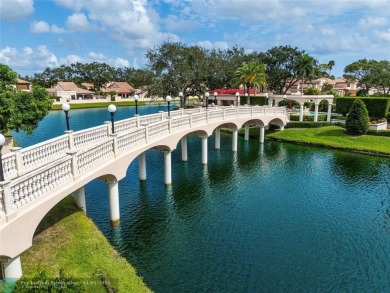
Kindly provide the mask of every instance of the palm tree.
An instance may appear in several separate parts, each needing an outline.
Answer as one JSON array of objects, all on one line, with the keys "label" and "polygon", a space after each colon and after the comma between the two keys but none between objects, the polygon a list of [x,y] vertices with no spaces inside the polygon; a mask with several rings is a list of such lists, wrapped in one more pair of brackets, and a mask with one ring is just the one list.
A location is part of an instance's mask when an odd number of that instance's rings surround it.
[{"label": "palm tree", "polygon": [[253,62],[248,62],[250,63],[245,63],[235,71],[233,83],[239,85],[243,83],[247,90],[249,95],[249,89],[256,88],[256,87],[260,88],[264,88],[266,85],[266,81],[267,77],[265,71],[266,69],[266,65]]},{"label": "palm tree", "polygon": [[302,94],[303,96],[303,89],[304,79],[310,78],[313,76],[315,68],[314,66],[315,62],[314,58],[313,58],[306,54],[305,54],[300,57],[301,58],[296,59],[295,64],[295,69],[297,73],[297,76],[301,78],[302,82],[301,96]]},{"label": "palm tree", "polygon": [[335,66],[335,61],[334,60],[330,60],[327,65],[327,66],[329,70],[329,75],[330,77],[331,69],[332,71],[334,64]]}]

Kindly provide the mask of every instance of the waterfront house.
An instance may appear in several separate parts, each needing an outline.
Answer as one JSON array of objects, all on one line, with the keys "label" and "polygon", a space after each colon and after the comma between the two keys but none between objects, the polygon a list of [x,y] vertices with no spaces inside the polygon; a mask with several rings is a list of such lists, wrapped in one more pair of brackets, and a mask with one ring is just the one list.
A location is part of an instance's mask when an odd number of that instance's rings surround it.
[{"label": "waterfront house", "polygon": [[109,96],[110,91],[111,92],[115,92],[115,95],[111,96],[113,97],[108,97],[114,101],[129,100],[134,94],[134,88],[126,82],[121,82],[113,81],[108,83],[103,87],[102,91],[104,94]]},{"label": "waterfront house", "polygon": [[73,82],[59,82],[52,88],[47,89],[50,95],[55,99],[55,103],[59,103],[61,104],[66,102],[69,103],[83,103],[95,100],[94,92],[84,89],[80,88]]},{"label": "waterfront house", "polygon": [[32,89],[32,83],[22,79],[18,78],[17,79],[16,89],[19,90],[30,92]]}]

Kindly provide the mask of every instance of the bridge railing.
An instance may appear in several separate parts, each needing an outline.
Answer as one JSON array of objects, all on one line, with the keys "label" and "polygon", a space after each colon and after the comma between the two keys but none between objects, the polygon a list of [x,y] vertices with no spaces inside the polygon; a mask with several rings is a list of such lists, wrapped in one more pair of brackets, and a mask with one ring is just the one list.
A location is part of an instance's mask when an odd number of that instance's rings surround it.
[{"label": "bridge railing", "polygon": [[[183,111],[179,110],[180,114],[169,119],[161,113],[149,116],[144,121],[156,121],[156,122],[135,128],[130,120],[141,121],[139,117],[127,119],[123,124],[129,126],[128,130],[123,126],[121,133],[109,134],[110,128],[106,125],[96,127],[73,133],[71,130],[67,134],[24,149],[18,148],[12,153],[4,156],[3,162],[4,170],[7,175],[6,181],[0,182],[0,219],[5,215],[12,213],[32,201],[47,194],[53,189],[76,179],[78,175],[91,169],[127,150],[156,140],[171,133],[216,121],[224,121],[234,117],[245,117],[271,114],[277,116],[286,115],[285,108],[252,107],[242,110],[236,107],[217,107],[208,111],[201,110]],[[44,155],[53,158],[50,162],[44,160]],[[16,173],[18,177],[13,177]],[[91,141],[87,142],[88,137]]]}]

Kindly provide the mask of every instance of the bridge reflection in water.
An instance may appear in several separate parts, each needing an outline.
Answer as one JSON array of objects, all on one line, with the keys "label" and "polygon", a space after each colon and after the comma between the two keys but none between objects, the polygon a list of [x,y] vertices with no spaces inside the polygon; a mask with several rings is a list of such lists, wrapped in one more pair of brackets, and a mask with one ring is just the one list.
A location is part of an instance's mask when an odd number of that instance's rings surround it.
[{"label": "bridge reflection in water", "polygon": [[0,183],[0,257],[2,269],[5,278],[19,279],[22,275],[20,254],[31,246],[34,232],[43,217],[61,200],[69,194],[73,194],[79,207],[86,211],[84,185],[95,179],[100,179],[108,184],[110,219],[114,226],[120,221],[118,181],[124,178],[127,170],[132,161],[137,158],[139,163],[139,180],[147,180],[145,151],[149,149],[158,149],[164,153],[164,180],[166,185],[172,184],[171,169],[171,153],[181,141],[182,161],[187,161],[187,137],[192,134],[201,138],[202,154],[202,164],[208,164],[207,148],[209,135],[215,134],[215,148],[220,149],[220,128],[229,128],[232,133],[232,151],[237,152],[237,143],[238,129],[245,127],[245,140],[249,140],[249,127],[259,127],[259,142],[264,142],[264,129],[270,125],[277,125],[281,131],[288,120],[288,115],[284,107],[238,106],[240,107],[215,107],[207,109],[202,108],[172,111],[169,117],[166,112],[130,118],[115,122],[115,133],[111,132],[111,123],[75,132],[67,130],[64,135],[26,148],[13,148],[11,153],[3,156],[3,167],[6,180]]}]

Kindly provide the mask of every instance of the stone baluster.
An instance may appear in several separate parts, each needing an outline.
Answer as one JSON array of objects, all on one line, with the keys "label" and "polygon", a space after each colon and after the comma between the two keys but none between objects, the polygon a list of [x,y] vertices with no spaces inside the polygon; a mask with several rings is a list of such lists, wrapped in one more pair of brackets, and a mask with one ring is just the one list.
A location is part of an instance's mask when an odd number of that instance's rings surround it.
[{"label": "stone baluster", "polygon": [[69,150],[73,150],[75,149],[74,138],[74,134],[73,130],[69,130],[65,131],[65,134],[69,135],[68,136],[68,144]]},{"label": "stone baluster", "polygon": [[110,136],[113,140],[113,151],[115,157],[118,153],[118,134],[116,133],[112,134],[110,134]]},{"label": "stone baluster", "polygon": [[19,147],[13,147],[9,150],[14,153],[15,153],[15,157],[17,174],[18,177],[21,176],[26,173],[26,169],[23,163],[21,149],[23,148]]},{"label": "stone baluster", "polygon": [[72,151],[67,151],[66,154],[71,156],[72,157],[71,162],[71,172],[74,179],[79,173],[78,164],[77,151],[75,150],[70,150]]},{"label": "stone baluster", "polygon": [[147,144],[149,141],[149,129],[147,128],[149,128],[147,124],[145,127],[145,140]]},{"label": "stone baluster", "polygon": [[12,211],[13,200],[12,197],[10,186],[11,181],[7,180],[5,181],[1,181],[0,183],[0,187],[2,190],[3,195],[2,198],[2,205],[4,209],[5,214],[7,215],[11,213]]}]

